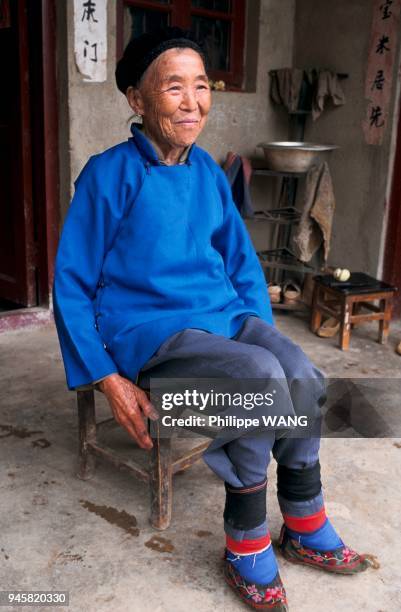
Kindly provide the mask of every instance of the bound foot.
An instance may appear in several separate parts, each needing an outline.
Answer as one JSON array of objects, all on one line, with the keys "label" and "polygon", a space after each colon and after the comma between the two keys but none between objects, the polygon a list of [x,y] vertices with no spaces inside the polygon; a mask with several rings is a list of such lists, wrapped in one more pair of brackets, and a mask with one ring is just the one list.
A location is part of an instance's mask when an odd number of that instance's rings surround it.
[{"label": "bound foot", "polygon": [[286,593],[278,571],[278,569],[273,550],[270,545],[270,548],[262,552],[249,555],[238,555],[226,549],[224,557],[224,574],[226,582],[247,605],[255,609],[273,610],[276,612],[284,612],[288,611]]},{"label": "bound foot", "polygon": [[377,562],[372,555],[360,554],[348,547],[340,539],[337,546],[330,549],[321,550],[318,545],[311,546],[302,541],[302,537],[296,538],[287,527],[283,525],[280,533],[279,546],[284,557],[290,562],[304,565],[308,565],[322,570],[342,574],[353,574],[363,572],[370,566],[377,568]]}]

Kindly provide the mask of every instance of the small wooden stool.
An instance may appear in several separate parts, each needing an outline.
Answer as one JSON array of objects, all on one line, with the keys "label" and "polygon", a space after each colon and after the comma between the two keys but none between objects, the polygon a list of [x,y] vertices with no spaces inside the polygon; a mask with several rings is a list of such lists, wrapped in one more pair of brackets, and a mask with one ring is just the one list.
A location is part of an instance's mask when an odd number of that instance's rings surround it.
[{"label": "small wooden stool", "polygon": [[[349,345],[351,328],[354,324],[375,320],[379,321],[379,340],[383,345],[387,340],[392,310],[392,300],[397,288],[367,275],[363,273],[353,273],[347,282],[336,281],[332,275],[314,276],[314,287],[312,305],[311,329],[315,334],[321,324],[322,314],[330,315],[340,322],[340,348],[348,351]],[[368,309],[369,313],[360,314],[362,308]],[[379,300],[379,306],[372,304],[374,300]]]},{"label": "small wooden stool", "polygon": [[77,476],[83,480],[90,479],[94,474],[96,457],[100,457],[120,469],[127,470],[132,476],[150,484],[150,522],[155,529],[164,530],[169,526],[171,520],[172,504],[172,477],[175,473],[183,471],[200,459],[203,452],[210,444],[210,440],[195,447],[174,460],[172,452],[172,439],[160,437],[157,422],[155,423],[158,434],[153,440],[153,447],[149,454],[149,465],[147,469],[132,460],[128,460],[97,440],[97,434],[101,431],[109,430],[115,427],[120,427],[113,417],[96,423],[95,400],[95,389],[77,391],[77,401],[79,424],[79,468]]}]

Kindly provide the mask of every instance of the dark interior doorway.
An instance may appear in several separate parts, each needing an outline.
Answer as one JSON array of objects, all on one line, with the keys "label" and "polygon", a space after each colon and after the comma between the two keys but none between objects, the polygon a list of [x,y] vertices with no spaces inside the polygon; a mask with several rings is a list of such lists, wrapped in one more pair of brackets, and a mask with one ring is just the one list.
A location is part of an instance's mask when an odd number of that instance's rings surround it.
[{"label": "dark interior doorway", "polygon": [[0,0],[0,51],[2,59],[2,94],[0,98],[0,312],[23,307],[48,306],[58,224],[57,107],[55,69],[55,19],[54,0]]}]

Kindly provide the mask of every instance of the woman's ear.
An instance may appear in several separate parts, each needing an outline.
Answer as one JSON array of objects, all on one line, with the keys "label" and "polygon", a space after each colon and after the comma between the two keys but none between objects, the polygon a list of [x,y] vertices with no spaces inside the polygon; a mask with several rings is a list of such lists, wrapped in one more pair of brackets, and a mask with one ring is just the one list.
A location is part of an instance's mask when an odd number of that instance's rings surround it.
[{"label": "woman's ear", "polygon": [[142,95],[138,89],[132,86],[129,86],[126,91],[126,97],[129,104],[132,109],[136,115],[143,115],[144,107]]}]

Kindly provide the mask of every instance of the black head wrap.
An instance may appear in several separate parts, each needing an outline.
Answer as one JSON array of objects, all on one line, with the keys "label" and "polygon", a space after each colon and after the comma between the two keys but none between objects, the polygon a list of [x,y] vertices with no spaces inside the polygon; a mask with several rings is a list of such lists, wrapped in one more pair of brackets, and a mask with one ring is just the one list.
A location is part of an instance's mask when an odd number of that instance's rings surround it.
[{"label": "black head wrap", "polygon": [[199,43],[194,40],[193,36],[190,32],[177,27],[166,27],[140,36],[131,40],[125,49],[122,58],[118,61],[115,73],[117,86],[120,91],[125,94],[128,86],[136,86],[144,73],[149,66],[160,54],[169,49],[174,48],[191,48],[200,54],[206,67],[207,63],[206,54]]}]

